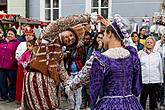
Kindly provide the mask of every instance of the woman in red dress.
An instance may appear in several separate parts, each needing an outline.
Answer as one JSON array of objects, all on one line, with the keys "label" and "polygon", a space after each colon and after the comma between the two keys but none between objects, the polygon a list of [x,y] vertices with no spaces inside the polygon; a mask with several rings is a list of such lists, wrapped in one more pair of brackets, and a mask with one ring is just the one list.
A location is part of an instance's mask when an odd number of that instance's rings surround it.
[{"label": "woman in red dress", "polygon": [[[21,103],[22,94],[23,80],[25,72],[24,66],[26,65],[25,62],[27,62],[30,58],[31,49],[29,48],[32,48],[28,46],[30,42],[31,45],[35,45],[31,42],[35,42],[34,32],[33,31],[29,26],[26,30],[25,28],[25,32],[26,42],[22,42],[24,46],[25,45],[26,45],[25,48],[26,46],[25,50],[26,49],[24,53],[22,54],[18,60],[18,66],[17,73],[16,88],[16,101],[17,103]],[[17,49],[19,50],[18,47]],[[33,38],[34,40],[32,40]]]}]

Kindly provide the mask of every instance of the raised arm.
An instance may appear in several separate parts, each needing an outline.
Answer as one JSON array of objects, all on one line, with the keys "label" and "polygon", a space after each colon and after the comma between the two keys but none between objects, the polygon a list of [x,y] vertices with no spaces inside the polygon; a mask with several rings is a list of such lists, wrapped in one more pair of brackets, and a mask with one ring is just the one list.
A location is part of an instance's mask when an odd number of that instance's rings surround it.
[{"label": "raised arm", "polygon": [[83,85],[89,84],[90,75],[90,71],[92,66],[92,63],[94,59],[94,58],[93,54],[88,61],[87,60],[84,67],[83,67],[81,71],[79,71],[79,74],[75,76],[75,77],[72,81],[71,87],[69,87],[73,90],[76,90],[77,89]]}]

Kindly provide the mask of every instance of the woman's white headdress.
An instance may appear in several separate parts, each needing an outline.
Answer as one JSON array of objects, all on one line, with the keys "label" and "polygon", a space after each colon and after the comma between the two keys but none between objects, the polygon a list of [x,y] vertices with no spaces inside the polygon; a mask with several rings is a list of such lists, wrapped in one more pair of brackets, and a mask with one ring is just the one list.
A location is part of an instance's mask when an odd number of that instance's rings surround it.
[{"label": "woman's white headdress", "polygon": [[124,43],[125,46],[131,45],[134,46],[131,38],[127,31],[130,30],[131,25],[130,25],[129,21],[125,18],[121,17],[119,14],[115,14],[113,20],[112,24],[111,25],[116,32],[119,37]]}]

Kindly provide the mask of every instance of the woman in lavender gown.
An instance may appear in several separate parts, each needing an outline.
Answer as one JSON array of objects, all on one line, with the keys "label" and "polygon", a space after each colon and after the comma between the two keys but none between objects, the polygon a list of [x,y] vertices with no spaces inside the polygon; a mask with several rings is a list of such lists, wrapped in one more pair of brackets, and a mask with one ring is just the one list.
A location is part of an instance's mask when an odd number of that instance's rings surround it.
[{"label": "woman in lavender gown", "polygon": [[[68,86],[66,86],[66,91],[69,95],[70,94],[75,90],[81,86],[89,83],[90,85],[90,95],[94,108],[92,109],[97,110],[143,110],[143,109],[136,97],[140,94],[142,87],[141,67],[139,59],[137,53],[136,49],[130,46],[123,45],[126,43],[130,43],[129,38],[130,40],[129,36],[124,27],[128,26],[123,18],[119,15],[115,15],[114,20],[111,25],[102,18],[100,17],[101,22],[107,25],[103,40],[105,50],[106,49],[107,49],[104,53],[96,52],[95,51],[89,60],[88,60],[83,68],[80,72],[72,81],[68,81]],[[102,92],[100,95],[100,90],[102,90]]]}]

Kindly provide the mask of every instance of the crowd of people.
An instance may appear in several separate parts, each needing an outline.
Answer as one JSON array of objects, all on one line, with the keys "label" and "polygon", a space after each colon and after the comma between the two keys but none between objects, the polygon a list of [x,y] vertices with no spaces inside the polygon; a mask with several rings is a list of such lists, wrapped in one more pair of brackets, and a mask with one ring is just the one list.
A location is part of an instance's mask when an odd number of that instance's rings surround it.
[{"label": "crowd of people", "polygon": [[[55,110],[62,109],[60,103],[61,95],[63,95],[69,102],[71,110],[80,110],[80,108],[91,108],[91,110],[146,110],[146,102],[149,95],[149,106],[150,110],[158,110],[158,106],[164,109],[165,87],[165,75],[164,77],[165,69],[164,63],[165,59],[165,26],[159,34],[160,38],[157,42],[152,34],[147,34],[145,27],[141,27],[138,32],[127,33],[126,27],[131,24],[125,22],[125,19],[118,14],[114,16],[112,23],[110,23],[101,16],[97,16],[97,22],[101,23],[106,28],[103,30],[93,30],[90,28],[91,16],[83,14],[84,15],[75,15],[61,18],[50,24],[43,30],[39,39],[36,38],[33,29],[28,25],[24,27],[22,36],[17,36],[17,31],[13,28],[8,28],[6,35],[0,28],[0,92],[1,96],[0,101],[4,101],[11,102],[15,101],[21,106],[16,110]],[[36,65],[32,66],[32,62],[37,61]],[[140,95],[139,102],[137,98],[135,98]]]}]

